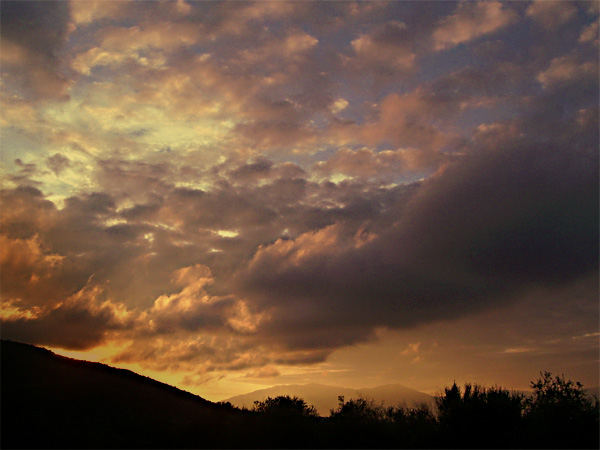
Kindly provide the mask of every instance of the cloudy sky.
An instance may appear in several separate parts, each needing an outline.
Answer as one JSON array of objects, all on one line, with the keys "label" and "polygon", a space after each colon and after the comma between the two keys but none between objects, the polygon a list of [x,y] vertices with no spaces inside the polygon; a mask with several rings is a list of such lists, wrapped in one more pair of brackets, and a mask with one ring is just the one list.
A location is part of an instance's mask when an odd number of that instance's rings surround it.
[{"label": "cloudy sky", "polygon": [[177,2],[3,1],[1,5],[1,134],[2,203],[0,244],[2,337],[48,347],[63,354],[128,368],[215,400],[275,384],[317,382],[355,388],[398,382],[433,394],[455,379],[524,389],[543,370],[561,373],[590,387],[598,384],[599,319],[598,296],[598,94],[599,14],[597,1],[487,2],[357,2],[279,1]]}]

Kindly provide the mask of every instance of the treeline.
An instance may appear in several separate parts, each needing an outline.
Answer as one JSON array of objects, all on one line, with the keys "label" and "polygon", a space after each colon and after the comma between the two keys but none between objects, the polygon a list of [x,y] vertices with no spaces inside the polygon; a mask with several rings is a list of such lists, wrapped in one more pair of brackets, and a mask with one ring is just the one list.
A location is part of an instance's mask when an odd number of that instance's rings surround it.
[{"label": "treeline", "polygon": [[255,403],[254,408],[250,411],[256,420],[251,420],[253,431],[248,433],[247,446],[289,448],[599,448],[599,403],[587,398],[581,384],[544,372],[539,380],[532,382],[533,394],[529,397],[497,387],[487,388],[469,384],[461,388],[455,384],[447,389],[437,398],[435,409],[425,405],[418,407],[385,407],[363,398],[347,400],[339,396],[339,406],[327,418],[319,417],[314,407],[297,397],[282,396]]}]

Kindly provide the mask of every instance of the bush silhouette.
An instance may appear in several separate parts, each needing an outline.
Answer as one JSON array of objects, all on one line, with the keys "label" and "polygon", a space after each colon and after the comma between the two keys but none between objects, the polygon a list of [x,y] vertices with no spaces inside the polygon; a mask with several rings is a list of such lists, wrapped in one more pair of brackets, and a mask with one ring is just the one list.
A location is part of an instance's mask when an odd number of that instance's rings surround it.
[{"label": "bush silhouette", "polygon": [[385,410],[381,407],[375,406],[374,401],[361,398],[345,401],[344,396],[338,396],[338,409],[329,411],[332,418],[354,421],[360,421],[364,422],[382,420],[385,418]]},{"label": "bush silhouette", "polygon": [[311,405],[309,406],[304,400],[295,396],[293,397],[287,396],[278,396],[274,398],[269,397],[263,401],[255,401],[253,410],[255,411],[272,415],[281,415],[289,417],[297,416],[312,417],[319,417],[315,407]]},{"label": "bush silhouette", "polygon": [[342,396],[338,396],[338,408],[330,411],[330,420],[331,424],[334,429],[335,441],[335,447],[348,448],[379,448],[389,446],[390,437],[390,428],[388,425],[388,417],[385,410],[382,406],[378,406],[371,400],[360,398],[347,400]]},{"label": "bush silhouette", "polygon": [[517,394],[513,394],[506,390],[496,387],[486,389],[478,385],[466,384],[463,392],[455,383],[450,388],[446,388],[443,395],[436,399],[441,436],[449,447],[505,447],[513,445],[516,440],[520,426],[523,397]]},{"label": "bush silhouette", "polygon": [[439,429],[436,415],[429,406],[424,404],[420,406],[412,408],[389,408],[387,414],[392,425],[392,447],[403,448],[438,448],[444,446],[439,438]]},{"label": "bush silhouette", "polygon": [[528,445],[549,448],[599,448],[598,425],[599,407],[597,398],[594,403],[588,399],[581,383],[565,380],[564,375],[553,377],[550,372],[543,372],[537,382],[531,382],[534,391],[532,397],[525,401],[525,420],[528,431]]},{"label": "bush silhouette", "polygon": [[257,415],[257,420],[254,432],[260,435],[260,447],[275,448],[304,448],[314,446],[319,440],[317,436],[319,416],[314,406],[309,406],[304,400],[297,397],[286,396],[270,397],[263,401],[255,401],[253,410]]}]

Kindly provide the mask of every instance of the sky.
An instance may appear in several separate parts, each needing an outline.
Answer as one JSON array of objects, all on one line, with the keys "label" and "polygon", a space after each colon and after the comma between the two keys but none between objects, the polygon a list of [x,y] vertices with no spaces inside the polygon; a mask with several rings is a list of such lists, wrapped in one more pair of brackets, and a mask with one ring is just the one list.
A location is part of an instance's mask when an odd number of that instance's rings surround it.
[{"label": "sky", "polygon": [[0,222],[1,338],[41,345],[61,354],[131,369],[215,401],[273,385],[311,382],[359,388],[397,382],[433,394],[455,381],[524,389],[545,370],[597,387],[599,374],[598,229],[599,141],[599,14],[597,1],[484,2],[426,1],[99,1],[1,1],[1,196]]}]

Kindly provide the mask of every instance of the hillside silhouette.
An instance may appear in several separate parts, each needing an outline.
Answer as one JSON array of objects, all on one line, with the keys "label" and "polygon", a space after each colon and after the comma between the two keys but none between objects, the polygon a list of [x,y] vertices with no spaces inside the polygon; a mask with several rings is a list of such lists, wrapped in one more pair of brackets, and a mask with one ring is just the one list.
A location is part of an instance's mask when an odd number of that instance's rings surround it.
[{"label": "hillside silhouette", "polygon": [[435,400],[435,409],[425,404],[418,407],[388,406],[363,397],[339,397],[329,417],[320,417],[314,406],[297,396],[281,395],[254,402],[251,409],[238,409],[227,403],[214,403],[187,392],[126,370],[60,356],[35,346],[2,340],[1,345],[1,448],[322,448],[598,448],[598,401],[590,401],[581,384],[544,372],[532,385],[532,393],[529,397],[497,387],[489,388],[473,385],[447,387]]},{"label": "hillside silhouette", "polygon": [[2,418],[1,448],[64,448],[199,447],[239,447],[224,425],[244,413],[208,401],[195,395],[124,369],[113,368],[103,364],[77,360],[57,355],[48,350],[25,344],[2,340],[1,346]]}]

